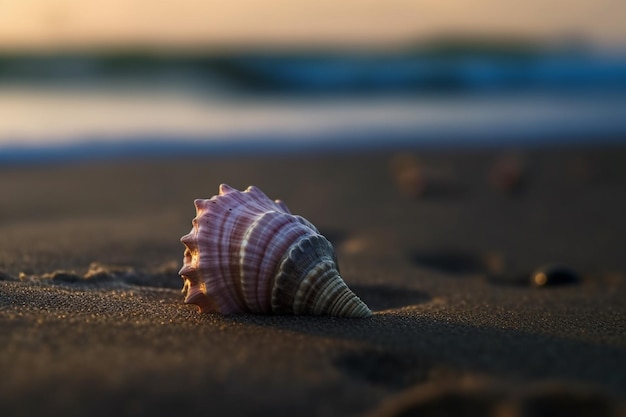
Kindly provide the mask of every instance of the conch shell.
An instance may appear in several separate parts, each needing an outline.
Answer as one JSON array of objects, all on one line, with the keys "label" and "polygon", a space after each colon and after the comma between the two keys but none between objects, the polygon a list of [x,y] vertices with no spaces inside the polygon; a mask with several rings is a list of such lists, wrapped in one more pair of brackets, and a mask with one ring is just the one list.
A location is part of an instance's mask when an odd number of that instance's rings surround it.
[{"label": "conch shell", "polygon": [[197,305],[202,312],[218,312],[224,314],[251,312],[257,313],[327,315],[350,317],[367,317],[373,313],[347,286],[339,274],[336,256],[331,244],[307,219],[290,213],[286,205],[280,200],[272,201],[258,188],[251,186],[242,192],[223,184],[219,188],[219,194],[209,199],[198,199],[194,201],[197,212],[191,232],[180,239],[185,246],[184,263],[179,273],[184,281],[185,303]]}]

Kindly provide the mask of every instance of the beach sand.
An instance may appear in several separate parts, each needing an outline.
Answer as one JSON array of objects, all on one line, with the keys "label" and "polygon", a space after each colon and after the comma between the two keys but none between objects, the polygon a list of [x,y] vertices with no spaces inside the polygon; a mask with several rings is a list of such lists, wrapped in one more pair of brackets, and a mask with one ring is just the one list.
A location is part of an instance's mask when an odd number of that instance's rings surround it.
[{"label": "beach sand", "polygon": [[[351,154],[162,158],[0,167],[0,415],[5,416],[219,415],[332,416],[484,415],[489,416],[626,416],[626,147],[598,148],[457,151],[451,150],[414,150]],[[192,200],[212,196],[221,182],[242,189],[254,183],[272,198],[282,198],[293,212],[308,218],[335,245],[344,281],[375,311],[369,319],[344,319],[327,317],[199,314],[193,306],[184,304],[179,275],[183,250],[179,238],[190,230],[195,211]],[[530,285],[531,271],[556,262],[569,272],[564,281],[556,269],[547,270],[545,286]]]}]

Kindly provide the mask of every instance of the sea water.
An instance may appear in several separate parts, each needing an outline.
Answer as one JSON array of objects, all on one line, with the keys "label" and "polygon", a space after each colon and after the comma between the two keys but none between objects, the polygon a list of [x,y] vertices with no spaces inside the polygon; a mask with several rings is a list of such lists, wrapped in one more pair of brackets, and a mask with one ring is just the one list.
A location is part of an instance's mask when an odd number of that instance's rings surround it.
[{"label": "sea water", "polygon": [[620,55],[560,55],[507,58],[477,56],[433,57],[398,55],[379,57],[247,56],[207,61],[172,59],[111,66],[98,57],[13,58],[0,65],[0,157],[1,161],[128,154],[170,154],[174,152],[288,152],[302,150],[362,149],[395,146],[457,146],[568,143],[626,139],[626,60]]}]

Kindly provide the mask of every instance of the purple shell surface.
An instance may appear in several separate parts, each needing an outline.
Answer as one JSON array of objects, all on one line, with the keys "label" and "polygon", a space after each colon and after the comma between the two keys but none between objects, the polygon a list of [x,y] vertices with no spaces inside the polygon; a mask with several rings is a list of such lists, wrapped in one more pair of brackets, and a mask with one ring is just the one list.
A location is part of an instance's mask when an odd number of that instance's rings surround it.
[{"label": "purple shell surface", "polygon": [[329,315],[352,317],[367,317],[373,313],[347,286],[339,274],[337,260],[332,246],[311,223],[302,217],[290,213],[286,205],[279,200],[273,201],[257,188],[252,185],[242,192],[223,184],[219,187],[219,194],[209,199],[198,199],[194,202],[197,212],[191,232],[180,239],[185,246],[183,266],[179,272],[184,281],[185,302],[197,305],[202,312],[218,312],[224,314],[251,312],[257,313]]}]

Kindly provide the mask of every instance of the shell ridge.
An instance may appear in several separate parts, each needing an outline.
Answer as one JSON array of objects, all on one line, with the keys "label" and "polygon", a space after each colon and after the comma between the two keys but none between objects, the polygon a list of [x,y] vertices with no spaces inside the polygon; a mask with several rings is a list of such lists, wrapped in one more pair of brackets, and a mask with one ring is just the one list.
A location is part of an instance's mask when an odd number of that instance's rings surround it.
[{"label": "shell ridge", "polygon": [[342,279],[343,285],[339,285],[336,290],[340,295],[336,297],[336,301],[328,307],[328,311],[333,315],[349,317],[364,317],[371,316],[371,311],[367,307],[348,287]]},{"label": "shell ridge", "polygon": [[[259,312],[263,311],[263,308],[260,303],[258,297],[253,297],[256,293],[256,285],[254,285],[258,280],[258,268],[255,274],[248,281],[247,278],[246,270],[247,251],[248,245],[252,245],[252,236],[256,228],[264,219],[267,213],[256,218],[252,224],[247,229],[243,238],[239,254],[239,260],[241,273],[240,278],[241,285],[243,290],[244,298],[248,306],[252,311]],[[261,263],[258,261],[257,266]],[[252,287],[252,292],[250,287]]]},{"label": "shell ridge", "polygon": [[322,286],[337,273],[332,264],[326,262],[322,264],[322,267],[318,266],[310,270],[306,277],[301,281],[294,298],[294,312],[297,314],[305,314],[306,312],[307,301],[315,298],[318,293],[317,287],[321,285]]},{"label": "shell ridge", "polygon": [[343,308],[347,300],[351,298],[351,293],[345,285],[338,285],[337,290],[335,294],[339,294],[335,297],[335,301],[329,305],[328,309],[332,315],[337,315]]},{"label": "shell ridge", "polygon": [[312,311],[316,314],[321,314],[328,309],[334,300],[334,296],[336,289],[338,285],[338,281],[337,277],[333,277],[321,290],[316,299]]},{"label": "shell ridge", "polygon": [[296,305],[303,304],[306,306],[306,303],[309,299],[304,296],[309,286],[309,281],[317,280],[324,281],[323,279],[326,274],[330,273],[331,276],[337,274],[336,270],[330,259],[327,259],[311,265],[307,270],[302,272],[306,276],[300,281],[294,296],[294,309]]},{"label": "shell ridge", "polygon": [[[221,279],[218,279],[225,284],[219,288],[223,288],[229,305],[225,308],[232,309],[245,309],[245,304],[238,294],[237,288],[238,286],[236,281],[228,278],[232,277],[232,272],[230,269],[230,261],[229,250],[224,253],[223,248],[225,246],[229,249],[229,243],[225,244],[221,244],[215,245],[218,252],[219,266]],[[229,242],[233,231],[233,224],[236,220],[236,216],[231,216],[228,209],[227,214],[222,217],[218,229],[218,242]],[[230,192],[226,195],[234,196],[238,193]]]},{"label": "shell ridge", "polygon": [[[302,229],[299,224],[292,219],[278,212],[267,215],[269,221],[265,224],[259,224],[259,228],[254,230],[260,235],[255,237],[255,242],[258,243],[259,250],[263,255],[260,262],[257,263],[253,273],[256,283],[256,294],[264,311],[272,311],[271,301],[272,297],[272,289],[274,286],[276,276],[285,253],[289,253],[289,249],[293,244],[306,235],[306,230]],[[261,241],[266,235],[272,238]],[[280,255],[280,260],[276,260]]]},{"label": "shell ridge", "polygon": [[276,210],[276,206],[271,199],[264,194],[260,189],[254,186],[250,186],[243,192],[238,191],[243,201],[256,207],[259,211],[259,213],[269,210]]},{"label": "shell ridge", "polygon": [[[288,258],[290,251],[308,237],[306,230],[300,228],[297,222],[292,222],[289,229],[285,229],[284,233],[286,236],[288,232],[289,239],[286,241],[291,241],[291,244],[287,246],[283,256],[279,262],[276,262],[270,273],[271,278],[267,283],[264,293],[271,306],[271,310],[275,311],[273,304],[274,292],[278,287],[277,283],[286,258]],[[272,249],[272,253],[277,252],[280,247],[281,246],[277,245]]]},{"label": "shell ridge", "polygon": [[314,314],[324,314],[324,312],[331,315],[349,317],[367,317],[371,315],[371,311],[367,307],[349,288],[338,272],[320,291],[311,312]]},{"label": "shell ridge", "polygon": [[[257,295],[257,286],[261,280],[259,277],[259,266],[263,259],[258,257],[258,254],[248,249],[255,247],[259,247],[260,243],[259,239],[256,235],[257,230],[271,213],[264,213],[257,217],[247,230],[245,239],[246,245],[242,247],[240,255],[241,273],[241,280],[243,288],[244,296],[249,307],[252,311],[259,312],[264,311],[264,307]],[[249,264],[257,268],[252,268],[248,267]]]},{"label": "shell ridge", "polygon": [[[279,314],[293,314],[293,305],[294,295],[297,290],[294,286],[300,282],[294,283],[294,278],[299,279],[297,270],[298,265],[293,258],[304,252],[301,245],[306,241],[309,236],[303,235],[292,244],[282,257],[271,289],[271,296],[272,312]],[[294,256],[294,253],[299,254]]]},{"label": "shell ridge", "polygon": [[[245,306],[247,311],[253,311],[258,310],[255,305],[255,298],[249,296],[245,278],[245,265],[242,261],[242,253],[245,257],[245,247],[249,242],[249,238],[250,234],[258,223],[259,219],[269,213],[259,204],[250,204],[250,206],[241,205],[236,207],[234,211],[229,211],[231,216],[235,216],[236,220],[232,227],[231,233],[228,239],[229,253],[231,254],[230,265],[231,276],[236,283],[236,289],[240,298]],[[236,191],[240,197],[245,194],[239,191]]]},{"label": "shell ridge", "polygon": [[246,298],[242,280],[241,279],[243,272],[240,265],[238,249],[243,248],[243,237],[250,226],[250,218],[243,216],[231,216],[235,218],[227,241],[229,257],[229,272],[237,294],[237,296],[242,302],[245,307],[246,311],[250,311],[250,307]]},{"label": "shell ridge", "polygon": [[[225,274],[224,266],[225,264],[224,259],[228,260],[228,252],[222,253],[222,243],[225,238],[223,233],[228,216],[223,215],[228,210],[218,203],[217,199],[206,200],[208,205],[210,202],[211,207],[197,216],[198,244],[202,241],[206,244],[209,249],[203,253],[199,251],[198,258],[198,267],[200,275],[206,286],[206,291],[215,301],[218,306],[220,311],[225,314],[237,311],[242,307],[236,297],[236,289],[233,289],[231,284]],[[211,223],[216,223],[215,227],[211,227]],[[217,271],[213,271],[215,266],[217,266]]]},{"label": "shell ridge", "polygon": [[249,186],[243,193],[248,193],[256,198],[255,202],[261,206],[265,210],[273,210],[281,212],[288,214],[291,214],[286,205],[282,201],[278,200],[273,201],[261,190],[257,187],[253,186]]},{"label": "shell ridge", "polygon": [[277,274],[272,294],[272,305],[274,311],[284,313],[293,313],[293,306],[296,293],[301,282],[318,264],[327,261],[332,262],[332,258],[327,252],[329,248],[327,241],[323,236],[315,234],[303,237],[291,247],[280,265],[279,273]]},{"label": "shell ridge", "polygon": [[318,229],[310,222],[303,217],[298,215],[294,215],[294,216],[297,220],[299,222],[304,225],[308,227],[317,234],[320,234]]}]

